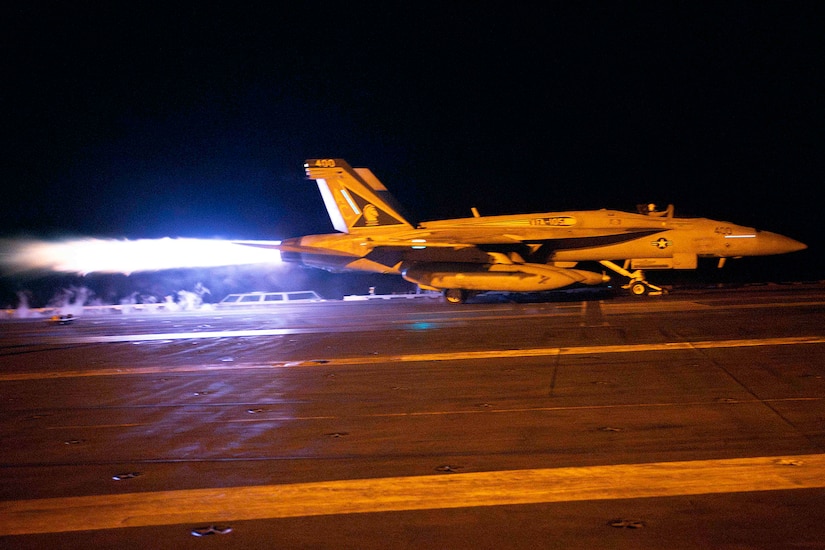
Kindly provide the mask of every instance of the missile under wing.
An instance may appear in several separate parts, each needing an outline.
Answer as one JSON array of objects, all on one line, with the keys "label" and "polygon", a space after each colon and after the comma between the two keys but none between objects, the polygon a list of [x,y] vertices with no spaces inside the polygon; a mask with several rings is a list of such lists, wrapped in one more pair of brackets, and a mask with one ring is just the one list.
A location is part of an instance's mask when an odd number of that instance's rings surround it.
[{"label": "missile under wing", "polygon": [[333,271],[357,271],[397,274],[425,289],[443,291],[449,302],[461,302],[473,293],[488,291],[528,292],[550,290],[577,284],[597,285],[609,280],[604,274],[576,268],[578,262],[596,262],[628,279],[624,288],[637,295],[662,290],[645,279],[645,270],[670,269],[696,269],[699,258],[719,258],[720,267],[727,258],[782,254],[805,249],[806,245],[785,236],[727,222],[701,218],[676,218],[672,206],[662,213],[651,207],[635,212],[607,210],[557,212],[493,216],[475,216],[464,218],[412,223],[383,184],[368,168],[352,168],[342,159],[308,159],[304,165],[308,178],[316,181],[336,233],[306,236],[283,240],[278,247],[284,260]]}]

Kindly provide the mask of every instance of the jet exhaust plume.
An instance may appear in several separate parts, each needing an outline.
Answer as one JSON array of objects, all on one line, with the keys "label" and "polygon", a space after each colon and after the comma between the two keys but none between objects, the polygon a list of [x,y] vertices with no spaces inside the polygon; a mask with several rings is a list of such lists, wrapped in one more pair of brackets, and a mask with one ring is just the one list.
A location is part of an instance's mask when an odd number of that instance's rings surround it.
[{"label": "jet exhaust plume", "polygon": [[[88,238],[61,241],[15,240],[8,239],[0,242],[0,263],[6,272],[19,272],[43,270],[81,274],[100,273],[119,273],[128,274],[145,271],[155,271],[184,268],[199,268],[259,264],[277,264],[282,262],[278,250],[257,246],[250,246],[233,241],[216,239],[168,238],[158,239],[121,240]],[[280,241],[256,241],[259,245],[276,244]]]}]

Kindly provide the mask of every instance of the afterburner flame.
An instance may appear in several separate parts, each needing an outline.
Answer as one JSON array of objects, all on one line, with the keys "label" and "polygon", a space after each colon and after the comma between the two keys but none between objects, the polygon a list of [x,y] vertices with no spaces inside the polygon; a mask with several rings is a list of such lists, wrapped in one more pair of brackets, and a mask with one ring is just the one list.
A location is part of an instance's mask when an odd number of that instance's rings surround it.
[{"label": "afterburner flame", "polygon": [[61,241],[7,241],[3,247],[2,261],[5,269],[17,271],[36,270],[48,270],[81,274],[96,273],[128,273],[184,268],[213,267],[270,263],[281,263],[280,252],[259,245],[279,244],[279,241],[257,241],[259,246],[248,246],[231,241],[215,239],[174,238],[127,240],[89,239]]}]

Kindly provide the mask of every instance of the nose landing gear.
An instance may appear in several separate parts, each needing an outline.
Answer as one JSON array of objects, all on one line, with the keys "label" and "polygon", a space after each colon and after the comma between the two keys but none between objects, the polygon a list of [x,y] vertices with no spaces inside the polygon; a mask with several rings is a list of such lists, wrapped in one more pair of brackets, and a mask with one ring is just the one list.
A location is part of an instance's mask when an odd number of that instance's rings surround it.
[{"label": "nose landing gear", "polygon": [[[631,294],[635,296],[642,296],[646,294],[652,296],[662,295],[665,291],[662,288],[652,284],[647,281],[642,279],[643,280],[633,280],[628,284],[623,286],[624,289],[628,289]],[[641,273],[640,271],[636,273]]]},{"label": "nose landing gear", "polygon": [[604,260],[599,262],[606,267],[630,279],[629,284],[621,286],[635,296],[642,296],[646,295],[655,296],[661,295],[665,293],[664,289],[649,282],[645,278],[642,270],[638,270],[631,272],[624,268],[610,261]]}]

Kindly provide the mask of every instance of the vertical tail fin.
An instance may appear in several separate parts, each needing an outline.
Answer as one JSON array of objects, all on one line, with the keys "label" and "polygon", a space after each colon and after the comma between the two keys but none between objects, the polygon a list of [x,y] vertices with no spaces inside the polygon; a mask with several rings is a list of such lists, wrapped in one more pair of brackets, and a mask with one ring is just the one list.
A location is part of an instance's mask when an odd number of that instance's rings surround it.
[{"label": "vertical tail fin", "polygon": [[401,209],[393,197],[371,171],[365,168],[352,168],[343,159],[310,159],[305,161],[305,168],[308,178],[316,180],[331,220],[336,230],[345,233],[356,232],[378,227],[393,226],[413,228],[412,224],[400,213]]}]

